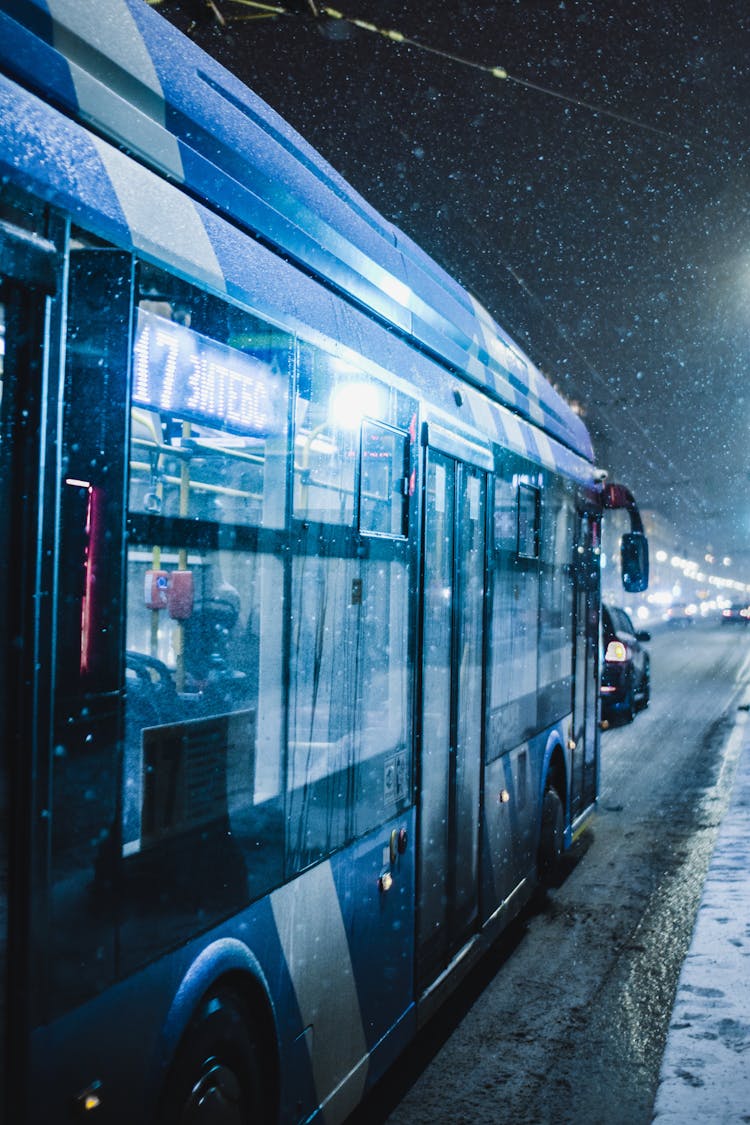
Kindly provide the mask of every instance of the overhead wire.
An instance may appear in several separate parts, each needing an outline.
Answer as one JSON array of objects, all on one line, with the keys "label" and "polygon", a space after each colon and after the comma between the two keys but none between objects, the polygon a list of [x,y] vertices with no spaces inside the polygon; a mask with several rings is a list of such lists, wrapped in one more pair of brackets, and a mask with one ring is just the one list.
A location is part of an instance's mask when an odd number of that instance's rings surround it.
[{"label": "overhead wire", "polygon": [[[327,18],[347,23],[354,27],[379,36],[399,45],[411,47],[415,49],[481,72],[489,76],[556,99],[598,115],[616,120],[664,139],[689,146],[692,141],[609,107],[600,105],[512,74],[504,66],[484,64],[456,53],[424,43],[405,34],[398,30],[385,28],[366,20],[351,16],[327,5],[317,4],[315,0],[302,0],[306,13],[317,19]],[[259,0],[226,0],[226,2],[258,10],[258,16],[227,17],[218,12],[215,0],[205,0],[222,24],[256,18],[300,15],[299,11],[282,6],[264,3]]]},{"label": "overhead wire", "polygon": [[406,45],[488,74],[492,77],[518,85],[542,93],[601,115],[611,117],[670,140],[675,139],[670,133],[609,108],[594,104],[509,73],[504,67],[487,65],[454,53],[422,43],[397,31],[381,28],[369,22],[347,16],[335,9],[323,5],[320,10],[322,15],[347,22],[361,29],[378,34],[394,42]]}]

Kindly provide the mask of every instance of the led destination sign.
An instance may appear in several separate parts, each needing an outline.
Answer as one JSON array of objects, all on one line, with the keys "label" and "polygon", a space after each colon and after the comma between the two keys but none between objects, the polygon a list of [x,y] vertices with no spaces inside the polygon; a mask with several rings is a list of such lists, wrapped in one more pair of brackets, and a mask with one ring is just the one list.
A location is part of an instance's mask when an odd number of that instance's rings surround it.
[{"label": "led destination sign", "polygon": [[194,420],[238,434],[261,436],[280,431],[284,426],[279,414],[284,397],[278,378],[266,362],[140,308],[138,315],[134,360],[133,401],[167,413]]}]

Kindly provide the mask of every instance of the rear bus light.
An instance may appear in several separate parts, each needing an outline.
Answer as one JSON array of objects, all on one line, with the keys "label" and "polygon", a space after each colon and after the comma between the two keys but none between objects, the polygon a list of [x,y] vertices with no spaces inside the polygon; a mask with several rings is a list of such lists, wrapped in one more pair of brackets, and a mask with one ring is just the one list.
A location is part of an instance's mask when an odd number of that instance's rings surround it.
[{"label": "rear bus light", "polygon": [[627,660],[628,656],[627,646],[619,641],[611,641],[608,645],[605,654],[605,661],[610,662],[623,662]]}]

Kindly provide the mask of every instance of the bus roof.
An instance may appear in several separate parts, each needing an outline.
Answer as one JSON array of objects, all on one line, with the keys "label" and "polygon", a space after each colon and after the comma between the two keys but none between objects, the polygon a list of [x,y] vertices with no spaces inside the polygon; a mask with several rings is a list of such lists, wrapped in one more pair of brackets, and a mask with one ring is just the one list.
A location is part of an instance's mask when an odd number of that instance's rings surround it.
[{"label": "bus roof", "polygon": [[487,311],[410,239],[380,215],[267,104],[141,0],[24,0],[0,0],[0,58],[3,70],[173,181],[368,310],[508,407],[590,461],[594,454],[585,425]]}]

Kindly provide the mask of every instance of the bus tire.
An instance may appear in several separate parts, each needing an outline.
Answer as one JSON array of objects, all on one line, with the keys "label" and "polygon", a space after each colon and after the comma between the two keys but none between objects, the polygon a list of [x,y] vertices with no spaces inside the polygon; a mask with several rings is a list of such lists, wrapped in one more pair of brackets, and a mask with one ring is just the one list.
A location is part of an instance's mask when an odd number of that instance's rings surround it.
[{"label": "bus tire", "polygon": [[558,873],[564,846],[564,810],[562,801],[556,789],[550,786],[545,791],[542,808],[541,825],[538,855],[538,871],[540,882],[544,885],[550,885]]},{"label": "bus tire", "polygon": [[167,1078],[156,1122],[160,1125],[264,1125],[269,1119],[267,1099],[264,1091],[262,1053],[252,1031],[245,1004],[231,988],[218,983],[205,994],[178,1048]]}]

